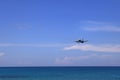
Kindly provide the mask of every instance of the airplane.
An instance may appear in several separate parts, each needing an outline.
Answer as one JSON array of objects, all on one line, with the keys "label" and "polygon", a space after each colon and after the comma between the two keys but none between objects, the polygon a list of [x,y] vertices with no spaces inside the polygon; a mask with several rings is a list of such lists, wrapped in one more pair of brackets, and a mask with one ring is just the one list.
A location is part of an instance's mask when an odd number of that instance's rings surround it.
[{"label": "airplane", "polygon": [[79,43],[83,43],[88,41],[89,40],[85,40],[81,39],[74,42]]}]

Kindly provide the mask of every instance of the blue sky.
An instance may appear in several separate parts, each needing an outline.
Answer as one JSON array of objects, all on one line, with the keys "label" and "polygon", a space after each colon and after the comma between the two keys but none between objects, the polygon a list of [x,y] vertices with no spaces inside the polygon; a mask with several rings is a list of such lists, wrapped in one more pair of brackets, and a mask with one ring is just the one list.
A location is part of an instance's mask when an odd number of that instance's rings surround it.
[{"label": "blue sky", "polygon": [[[120,66],[120,36],[119,38],[120,32],[120,4],[119,6],[120,2],[119,0],[1,0],[0,3],[0,66]],[[83,38],[89,41],[88,42],[83,44],[78,44],[73,41],[77,40]]]}]

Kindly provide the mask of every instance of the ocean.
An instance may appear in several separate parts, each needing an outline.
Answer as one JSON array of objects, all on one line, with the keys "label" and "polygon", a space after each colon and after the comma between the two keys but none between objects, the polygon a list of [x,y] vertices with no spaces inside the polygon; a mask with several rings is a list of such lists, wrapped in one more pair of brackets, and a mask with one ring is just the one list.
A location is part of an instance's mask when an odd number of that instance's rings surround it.
[{"label": "ocean", "polygon": [[120,67],[0,67],[0,80],[120,80]]}]

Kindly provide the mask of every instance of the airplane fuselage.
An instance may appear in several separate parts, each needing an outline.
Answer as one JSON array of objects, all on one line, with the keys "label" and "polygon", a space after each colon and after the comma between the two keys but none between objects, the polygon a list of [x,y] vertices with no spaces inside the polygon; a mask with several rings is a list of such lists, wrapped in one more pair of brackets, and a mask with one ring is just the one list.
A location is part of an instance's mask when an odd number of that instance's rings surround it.
[{"label": "airplane fuselage", "polygon": [[83,40],[79,40],[74,42],[81,43],[88,42]]}]

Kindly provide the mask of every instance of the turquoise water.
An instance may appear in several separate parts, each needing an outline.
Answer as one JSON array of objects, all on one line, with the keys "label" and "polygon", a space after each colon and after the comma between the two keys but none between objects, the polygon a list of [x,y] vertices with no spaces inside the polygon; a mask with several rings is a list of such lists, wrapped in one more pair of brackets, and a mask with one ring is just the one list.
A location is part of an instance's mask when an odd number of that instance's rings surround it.
[{"label": "turquoise water", "polygon": [[120,67],[5,67],[1,67],[0,70],[0,80],[120,80]]}]

